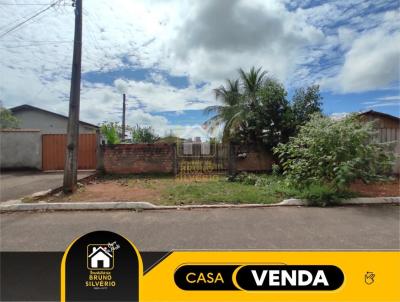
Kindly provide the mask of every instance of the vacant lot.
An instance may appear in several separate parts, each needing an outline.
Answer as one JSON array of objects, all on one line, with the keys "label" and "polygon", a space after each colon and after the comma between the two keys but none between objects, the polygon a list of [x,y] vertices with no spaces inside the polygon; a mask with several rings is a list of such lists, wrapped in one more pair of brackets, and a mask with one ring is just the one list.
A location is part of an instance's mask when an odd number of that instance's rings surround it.
[{"label": "vacant lot", "polygon": [[[266,183],[262,185],[257,186],[239,182],[230,182],[223,176],[207,176],[186,178],[182,179],[173,177],[149,176],[126,176],[122,177],[110,176],[102,176],[85,184],[80,187],[77,193],[66,196],[60,193],[54,196],[49,197],[47,201],[52,202],[65,202],[94,201],[98,202],[107,201],[147,201],[156,204],[178,205],[185,204],[205,204],[228,203],[273,203],[278,202],[285,198],[294,197],[296,192],[284,189],[280,179],[272,176],[266,176]],[[398,178],[397,180],[383,183],[368,185],[360,183],[354,184],[351,188],[353,196],[400,196],[400,188]]]},{"label": "vacant lot", "polygon": [[54,202],[73,201],[71,202],[88,201],[147,201],[156,204],[169,204],[173,205],[186,204],[238,203],[272,203],[280,200],[279,194],[271,194],[267,187],[257,187],[239,183],[228,182],[225,177],[217,176],[197,177],[181,179],[172,177],[151,177],[130,176],[126,177],[101,177],[80,187],[77,193],[66,196],[60,193],[51,197],[47,201]]}]

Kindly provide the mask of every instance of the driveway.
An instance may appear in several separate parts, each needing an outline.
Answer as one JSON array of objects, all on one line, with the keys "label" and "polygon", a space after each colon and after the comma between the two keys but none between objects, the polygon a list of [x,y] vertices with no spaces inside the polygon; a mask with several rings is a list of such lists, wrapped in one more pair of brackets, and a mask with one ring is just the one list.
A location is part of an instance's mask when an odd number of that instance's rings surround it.
[{"label": "driveway", "polygon": [[2,213],[0,219],[1,234],[0,249],[4,251],[64,251],[70,242],[79,236],[94,230],[107,230],[114,231],[131,239],[141,251],[167,251],[175,249],[270,249],[274,250],[291,249],[365,249],[369,250],[384,249],[400,249],[400,206],[385,205],[387,206],[348,206],[329,208],[291,207],[224,209],[168,210],[154,210],[138,212],[130,211],[38,212]]},{"label": "driveway", "polygon": [[[1,172],[0,177],[0,202],[15,199],[21,198],[39,191],[58,188],[63,184],[63,172],[49,172],[27,171],[17,171],[15,172]],[[94,173],[93,171],[83,171],[78,173],[78,179],[86,177]]]}]

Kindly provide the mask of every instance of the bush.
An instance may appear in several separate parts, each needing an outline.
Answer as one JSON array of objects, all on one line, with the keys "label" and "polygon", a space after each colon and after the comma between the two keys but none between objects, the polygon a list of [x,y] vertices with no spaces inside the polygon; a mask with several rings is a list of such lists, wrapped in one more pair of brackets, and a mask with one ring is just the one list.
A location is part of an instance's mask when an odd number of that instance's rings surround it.
[{"label": "bush", "polygon": [[320,183],[311,183],[306,186],[301,187],[292,185],[291,182],[281,176],[262,174],[255,174],[243,172],[235,176],[228,178],[229,181],[240,182],[240,183],[257,187],[265,188],[267,194],[274,196],[278,196],[282,198],[298,198],[306,201],[307,205],[314,206],[330,206],[339,204],[341,200],[351,198],[356,196],[356,194],[343,190],[338,190],[328,185]]},{"label": "bush", "polygon": [[257,175],[250,173],[243,172],[229,178],[228,180],[235,182],[239,182],[248,185],[255,185],[258,179]]},{"label": "bush", "polygon": [[[392,158],[385,150],[386,146],[373,140],[375,134],[372,123],[361,122],[356,116],[351,116],[339,121],[335,121],[329,118],[318,115],[314,115],[308,123],[301,127],[298,136],[290,138],[288,144],[279,144],[274,150],[280,161],[284,174],[292,185],[298,188],[310,187],[311,184],[324,184],[337,192],[342,191],[355,180],[360,179],[366,182],[379,179],[390,170]],[[313,192],[317,192],[315,187]]]},{"label": "bush", "polygon": [[299,198],[306,201],[307,205],[314,206],[331,206],[340,204],[341,200],[351,198],[356,196],[356,194],[346,191],[339,191],[335,189],[324,184],[314,183],[298,191],[295,197]]},{"label": "bush", "polygon": [[112,145],[115,144],[119,144],[120,142],[120,136],[118,131],[119,127],[118,123],[110,122],[109,123],[105,122],[100,126],[101,133],[106,137],[107,143]]},{"label": "bush", "polygon": [[11,111],[1,106],[1,103],[0,106],[0,129],[13,128],[18,128],[20,123],[20,122],[17,118],[13,116]]},{"label": "bush", "polygon": [[135,143],[152,143],[156,142],[159,138],[154,132],[153,128],[151,127],[142,127],[138,125],[137,124],[136,128],[132,129],[132,142]]}]

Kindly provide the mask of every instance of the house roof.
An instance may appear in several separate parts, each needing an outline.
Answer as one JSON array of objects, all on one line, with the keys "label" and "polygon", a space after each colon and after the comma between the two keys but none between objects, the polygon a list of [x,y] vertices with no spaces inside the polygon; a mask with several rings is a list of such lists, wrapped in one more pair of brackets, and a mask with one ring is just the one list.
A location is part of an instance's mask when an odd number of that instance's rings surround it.
[{"label": "house roof", "polygon": [[369,111],[365,111],[358,114],[360,116],[369,115],[373,115],[382,117],[391,119],[398,122],[400,121],[400,118],[392,115],[381,112],[376,111],[372,110],[367,110]]},{"label": "house roof", "polygon": [[[26,104],[18,106],[8,109],[13,113],[19,112],[21,111],[32,110],[46,113],[50,114],[63,118],[68,119],[68,117],[64,115],[53,112],[40,108]],[[98,128],[100,127],[86,122],[80,121],[79,122],[80,124],[96,128]]]},{"label": "house roof", "polygon": [[101,251],[102,252],[108,256],[108,257],[112,258],[112,255],[106,251],[103,247],[98,247],[100,248],[94,249],[96,250],[92,252],[88,257],[90,258],[92,257]]}]

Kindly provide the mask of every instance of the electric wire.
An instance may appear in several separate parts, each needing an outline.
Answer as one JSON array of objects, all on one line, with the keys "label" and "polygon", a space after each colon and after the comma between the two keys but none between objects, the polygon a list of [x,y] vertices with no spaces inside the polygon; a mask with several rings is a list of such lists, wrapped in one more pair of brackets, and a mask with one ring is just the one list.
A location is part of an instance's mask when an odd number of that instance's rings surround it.
[{"label": "electric wire", "polygon": [[0,35],[0,39],[9,33],[14,31],[22,26],[31,20],[44,13],[48,10],[53,7],[59,2],[62,0],[58,0],[49,5],[45,8],[35,13],[35,14],[21,22],[12,27],[5,32],[1,34]]}]

